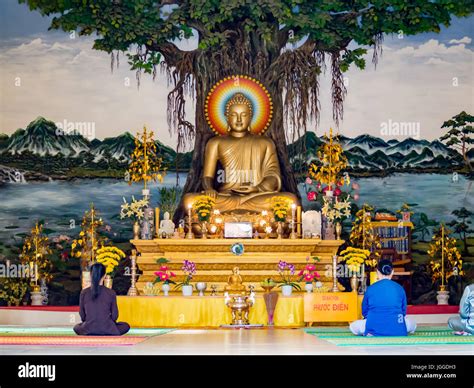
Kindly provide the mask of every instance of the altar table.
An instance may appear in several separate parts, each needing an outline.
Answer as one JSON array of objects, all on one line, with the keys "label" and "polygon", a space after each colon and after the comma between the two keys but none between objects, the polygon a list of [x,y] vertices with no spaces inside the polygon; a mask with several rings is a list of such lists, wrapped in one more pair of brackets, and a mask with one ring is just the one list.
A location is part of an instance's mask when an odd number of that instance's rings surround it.
[{"label": "altar table", "polygon": [[[223,296],[195,296],[187,297],[176,295],[168,296],[118,296],[119,321],[125,321],[133,327],[218,327],[222,325],[231,323],[231,312],[229,307],[225,306]],[[274,327],[304,327],[304,295],[298,295],[287,297],[279,295],[274,315]],[[254,306],[250,308],[249,318],[250,324],[267,324],[267,314],[263,296],[257,294]],[[321,312],[321,321],[324,321],[324,312]],[[360,297],[358,303],[358,310],[360,313]],[[323,293],[333,295],[333,293]]]},{"label": "altar table", "polygon": [[[317,256],[320,260],[316,265],[318,271],[321,276],[320,280],[328,286],[332,287],[332,258],[345,240],[297,239],[155,239],[151,240],[130,240],[140,254],[137,259],[138,268],[142,271],[137,283],[137,288],[141,292],[147,282],[153,282],[156,277],[153,273],[159,269],[156,259],[164,257],[171,261],[167,266],[177,275],[176,282],[184,277],[181,268],[185,259],[196,262],[197,273],[193,278],[193,282],[206,282],[209,290],[211,285],[215,285],[220,293],[223,289],[234,266],[238,266],[245,286],[253,285],[256,292],[262,292],[260,282],[269,277],[278,280],[278,261],[283,260],[295,265],[297,270],[302,269],[307,262],[307,258]],[[241,243],[245,249],[242,255],[236,255],[231,252],[231,246],[236,243]]]}]

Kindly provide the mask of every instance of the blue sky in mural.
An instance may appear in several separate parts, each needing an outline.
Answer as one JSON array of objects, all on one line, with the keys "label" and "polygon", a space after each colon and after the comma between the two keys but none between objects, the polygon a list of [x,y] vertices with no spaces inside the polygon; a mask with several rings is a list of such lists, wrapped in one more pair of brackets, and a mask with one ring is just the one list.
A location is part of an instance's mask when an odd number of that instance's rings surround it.
[{"label": "blue sky in mural", "polygon": [[[145,76],[138,91],[134,73],[129,71],[124,57],[118,69],[111,73],[109,56],[105,53],[92,50],[92,38],[72,38],[67,33],[47,30],[51,19],[29,10],[27,6],[14,0],[5,0],[0,3],[0,78],[2,103],[0,107],[0,132],[10,134],[18,128],[23,128],[39,115],[57,122],[72,121],[94,123],[97,137],[115,136],[127,130],[135,133],[144,123],[154,128],[164,143],[174,145],[176,140],[168,132],[166,121],[166,96],[169,89],[164,76],[159,76],[154,83]],[[432,140],[440,135],[442,122],[463,110],[473,112],[473,34],[474,16],[466,19],[453,19],[450,28],[443,28],[440,34],[428,33],[401,39],[397,36],[385,37],[383,55],[375,69],[368,58],[366,71],[352,69],[346,74],[348,91],[346,100],[344,120],[339,127],[340,132],[351,137],[366,133],[383,138],[382,127],[395,123],[407,123],[418,129],[413,135]],[[329,77],[324,77],[321,83],[321,102],[322,108],[320,124],[310,126],[320,134],[332,126]],[[195,44],[194,40],[181,43],[182,48],[192,48]],[[193,120],[193,102],[188,105],[189,120]],[[401,139],[405,136],[387,136]]]}]

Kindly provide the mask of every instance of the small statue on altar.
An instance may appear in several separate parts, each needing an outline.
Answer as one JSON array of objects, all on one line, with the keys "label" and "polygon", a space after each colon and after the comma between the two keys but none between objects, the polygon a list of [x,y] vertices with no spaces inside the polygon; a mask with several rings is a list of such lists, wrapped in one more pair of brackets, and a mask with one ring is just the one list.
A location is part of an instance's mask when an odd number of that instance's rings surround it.
[{"label": "small statue on altar", "polygon": [[159,236],[163,235],[164,233],[168,236],[170,236],[174,234],[175,228],[175,224],[170,220],[170,216],[169,212],[165,212],[163,220],[160,221]]},{"label": "small statue on altar", "polygon": [[234,267],[233,270],[233,274],[229,276],[228,280],[228,284],[224,287],[224,291],[229,293],[232,294],[242,294],[247,292],[246,287],[242,282],[242,277],[240,276],[240,272],[238,267]]}]

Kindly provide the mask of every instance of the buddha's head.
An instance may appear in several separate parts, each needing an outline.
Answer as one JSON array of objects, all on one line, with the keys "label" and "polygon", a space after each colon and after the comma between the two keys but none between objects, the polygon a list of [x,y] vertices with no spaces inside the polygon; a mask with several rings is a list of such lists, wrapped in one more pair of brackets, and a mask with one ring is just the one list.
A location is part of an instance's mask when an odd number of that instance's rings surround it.
[{"label": "buddha's head", "polygon": [[225,113],[227,120],[229,130],[234,132],[239,133],[250,131],[250,125],[252,118],[252,105],[250,100],[241,93],[235,93],[230,99],[227,103],[225,109]]}]

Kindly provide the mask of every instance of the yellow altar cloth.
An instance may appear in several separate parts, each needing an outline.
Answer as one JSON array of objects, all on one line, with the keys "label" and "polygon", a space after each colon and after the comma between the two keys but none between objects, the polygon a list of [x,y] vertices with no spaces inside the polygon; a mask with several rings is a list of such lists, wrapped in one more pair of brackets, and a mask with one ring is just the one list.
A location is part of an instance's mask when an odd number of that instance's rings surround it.
[{"label": "yellow altar cloth", "polygon": [[[231,311],[224,303],[224,296],[195,296],[187,297],[170,295],[172,296],[118,296],[117,300],[119,312],[119,321],[125,321],[133,327],[218,327],[222,325],[231,323]],[[274,315],[274,327],[304,327],[304,301],[303,294],[288,297],[279,296]],[[251,324],[267,324],[268,320],[264,298],[257,294],[254,305],[249,311],[249,320]],[[359,298],[358,303],[360,307],[361,298]]]}]

